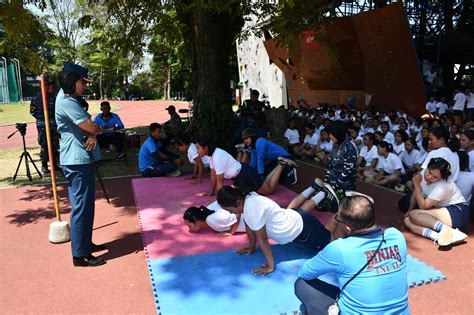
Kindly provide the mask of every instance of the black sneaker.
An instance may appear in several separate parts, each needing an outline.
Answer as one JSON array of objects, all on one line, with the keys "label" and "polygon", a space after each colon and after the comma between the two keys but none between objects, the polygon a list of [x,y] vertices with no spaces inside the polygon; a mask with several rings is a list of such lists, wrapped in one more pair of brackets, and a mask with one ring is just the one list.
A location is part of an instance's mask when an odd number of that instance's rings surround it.
[{"label": "black sneaker", "polygon": [[42,166],[41,171],[43,174],[49,174],[50,172],[50,171],[47,166]]},{"label": "black sneaker", "polygon": [[311,186],[316,192],[316,193],[320,191],[321,191],[321,190],[324,186],[324,182],[320,179],[319,178],[315,178],[315,180],[310,184],[310,188]]},{"label": "black sneaker", "polygon": [[322,212],[331,212],[336,213],[338,210],[339,204],[339,200],[338,196],[334,190],[329,184],[325,183],[321,190],[325,193],[325,197],[321,203],[317,205],[317,209]]},{"label": "black sneaker", "polygon": [[293,168],[297,168],[297,164],[293,160],[286,158],[282,157],[278,157],[278,163],[283,166],[288,166]]},{"label": "black sneaker", "polygon": [[292,185],[296,184],[298,180],[297,177],[297,172],[295,168],[291,168],[286,177],[286,183],[290,185]]}]

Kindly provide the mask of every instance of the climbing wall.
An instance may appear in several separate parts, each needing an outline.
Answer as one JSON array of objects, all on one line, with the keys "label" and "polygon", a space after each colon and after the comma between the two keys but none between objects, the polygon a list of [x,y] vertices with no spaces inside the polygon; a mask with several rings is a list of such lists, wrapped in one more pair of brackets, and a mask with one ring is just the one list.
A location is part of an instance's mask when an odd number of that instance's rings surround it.
[{"label": "climbing wall", "polygon": [[422,76],[402,3],[398,2],[384,7],[348,17],[339,18],[323,26],[321,32],[327,35],[336,49],[336,53],[330,52],[325,45],[319,43],[312,32],[303,33],[298,52],[276,47],[275,39],[264,41],[271,60],[285,73],[290,100],[303,96],[309,104],[326,103],[343,103],[346,97],[355,96],[357,105],[362,107],[370,98],[370,104],[383,112],[402,107],[414,115],[421,113],[426,100],[424,92]]},{"label": "climbing wall", "polygon": [[[247,39],[237,41],[237,53],[239,69],[239,73],[241,92],[241,99],[244,100],[250,98],[250,89],[257,89],[260,93],[260,100],[268,100],[271,106],[276,107],[283,105],[287,106],[287,95],[286,90],[285,77],[281,70],[276,65],[271,62],[267,52],[263,43],[264,39],[254,35],[250,35]],[[255,23],[255,20],[246,21],[247,25]]]}]

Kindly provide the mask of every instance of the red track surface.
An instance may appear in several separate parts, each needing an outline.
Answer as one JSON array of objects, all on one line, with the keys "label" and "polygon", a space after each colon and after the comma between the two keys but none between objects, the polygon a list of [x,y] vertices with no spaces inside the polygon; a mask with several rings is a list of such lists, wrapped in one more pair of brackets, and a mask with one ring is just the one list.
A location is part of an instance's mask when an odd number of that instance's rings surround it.
[{"label": "red track surface", "polygon": [[[165,109],[168,105],[173,104],[177,109],[188,108],[187,102],[161,101],[111,101],[112,104],[117,104],[122,107],[115,111],[120,117],[126,128],[129,128],[148,125],[153,122],[157,122],[161,123],[167,121],[169,117],[168,113]],[[0,150],[4,150],[18,148],[22,148],[22,137],[18,134],[7,140],[7,137],[16,130],[15,125],[7,125],[5,126],[0,126]],[[37,132],[35,123],[29,123],[25,137],[27,147],[37,146]]]},{"label": "red track surface", "polygon": [[[34,313],[39,314],[64,313],[85,314],[156,314],[133,196],[130,179],[113,179],[105,182],[112,201],[111,206],[106,203],[97,184],[94,241],[98,243],[108,242],[109,251],[104,257],[109,261],[106,265],[95,268],[74,268],[71,261],[70,244],[53,245],[48,242],[49,225],[54,219],[54,210],[50,188],[39,186],[29,186],[20,188],[0,190],[0,252],[2,256],[0,271],[0,307],[2,314]],[[357,189],[374,197],[377,211],[377,220],[383,227],[394,226],[402,230],[407,239],[409,254],[439,270],[447,277],[445,281],[408,290],[412,314],[471,314],[474,307],[474,236],[470,236],[466,243],[441,252],[430,240],[412,235],[403,228],[401,222],[403,215],[396,208],[396,202],[400,196],[385,189],[360,183]],[[298,185],[292,187],[298,192],[317,176],[324,174],[321,170],[301,163],[298,172],[301,178]],[[69,220],[69,208],[62,185],[60,189],[61,208],[64,213],[63,220]]]}]

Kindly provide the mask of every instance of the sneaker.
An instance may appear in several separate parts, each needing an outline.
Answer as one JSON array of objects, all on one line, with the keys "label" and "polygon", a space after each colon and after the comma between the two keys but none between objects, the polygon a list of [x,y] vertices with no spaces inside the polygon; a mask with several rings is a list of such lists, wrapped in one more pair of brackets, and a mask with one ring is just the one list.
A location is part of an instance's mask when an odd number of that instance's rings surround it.
[{"label": "sneaker", "polygon": [[290,185],[292,185],[296,184],[298,180],[297,177],[297,172],[295,168],[291,168],[287,175],[286,179],[286,183]]},{"label": "sneaker", "polygon": [[282,157],[278,157],[278,163],[283,166],[289,166],[293,168],[297,168],[297,164],[293,160],[286,158]]},{"label": "sneaker", "polygon": [[337,194],[334,190],[330,184],[324,183],[324,187],[322,187],[321,191],[325,192],[325,197],[322,202],[318,204],[317,209],[320,211],[325,212],[327,211],[335,213],[338,211],[339,203],[339,199]]},{"label": "sneaker", "polygon": [[315,191],[315,193],[319,192],[324,187],[324,183],[321,179],[317,178],[315,178],[315,179],[310,185]]},{"label": "sneaker", "polygon": [[47,166],[43,166],[41,169],[41,172],[44,174],[49,174],[50,172],[50,171]]},{"label": "sneaker", "polygon": [[467,235],[459,230],[460,229],[454,229],[450,227],[445,225],[441,231],[439,232],[438,245],[441,246],[445,246],[461,242],[462,241],[467,238]]},{"label": "sneaker", "polygon": [[121,159],[125,157],[125,153],[118,153],[120,154],[116,154],[116,159]]},{"label": "sneaker", "polygon": [[170,172],[165,175],[168,177],[177,177],[182,175],[182,171],[179,169],[175,169],[175,170]]},{"label": "sneaker", "polygon": [[374,203],[374,199],[371,197],[367,195],[354,191],[351,191],[349,190],[345,192],[345,196],[349,197],[356,196],[361,196],[366,197],[373,205]]}]

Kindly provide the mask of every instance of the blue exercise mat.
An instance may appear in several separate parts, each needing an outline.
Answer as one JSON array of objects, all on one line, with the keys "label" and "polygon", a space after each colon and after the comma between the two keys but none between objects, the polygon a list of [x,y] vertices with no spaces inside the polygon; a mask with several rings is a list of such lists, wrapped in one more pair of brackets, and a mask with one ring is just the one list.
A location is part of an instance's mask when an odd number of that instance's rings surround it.
[{"label": "blue exercise mat", "polygon": [[[258,267],[266,261],[260,251],[252,255],[238,256],[234,251],[230,251],[160,259],[150,261],[150,273],[158,311],[164,315],[185,314],[291,314],[299,309],[300,301],[295,297],[293,285],[297,277],[297,273],[306,260],[315,254],[311,251],[298,245],[291,243],[283,246],[279,245],[271,246],[277,268],[274,272],[266,276],[259,276],[251,274],[251,269]],[[408,256],[407,260],[408,272],[409,287],[445,280],[445,276],[440,272],[413,257]],[[320,279],[335,285],[335,277],[331,275],[323,275]]]},{"label": "blue exercise mat", "polygon": [[154,260],[150,262],[152,282],[156,281],[153,286],[158,309],[163,315],[184,314],[273,314],[292,313],[298,310],[300,303],[294,294],[294,283],[297,278],[297,273],[306,260],[314,255],[314,252],[292,243],[283,246],[277,245],[271,246],[276,265],[276,271],[266,276],[252,275],[251,270],[265,263],[265,259],[260,251],[252,255],[245,255],[239,256],[233,251],[228,251],[190,256],[181,256],[170,258]]}]

